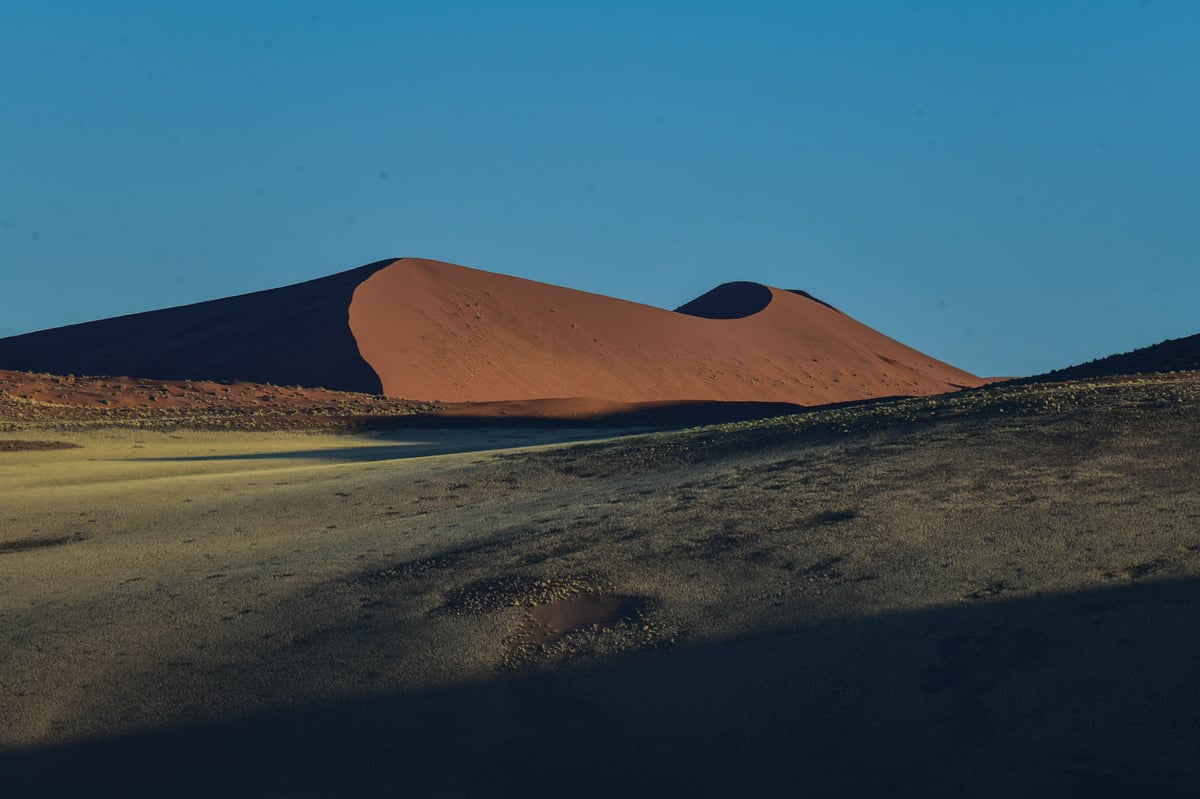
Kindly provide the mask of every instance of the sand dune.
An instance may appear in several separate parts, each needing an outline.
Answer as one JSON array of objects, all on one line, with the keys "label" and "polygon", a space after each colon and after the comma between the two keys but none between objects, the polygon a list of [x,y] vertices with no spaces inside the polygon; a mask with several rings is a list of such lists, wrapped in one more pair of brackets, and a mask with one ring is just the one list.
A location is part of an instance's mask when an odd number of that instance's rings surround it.
[{"label": "sand dune", "polygon": [[399,258],[281,289],[0,339],[0,368],[75,374],[119,374],[164,379],[240,380],[382,393],[395,397],[460,403],[585,398],[606,402],[720,401],[775,402],[810,405],[895,395],[929,395],[985,382],[889,338],[806,294],[745,282],[725,284],[674,311],[435,261]]},{"label": "sand dune", "polygon": [[925,395],[982,383],[977,378],[896,342],[826,305],[801,294],[753,284],[729,284],[673,312],[621,300],[432,261],[405,259],[373,274],[354,293],[349,320],[363,357],[373,366],[389,395],[457,402],[527,398],[586,397],[627,402],[669,400],[779,401],[809,405],[888,395]]}]

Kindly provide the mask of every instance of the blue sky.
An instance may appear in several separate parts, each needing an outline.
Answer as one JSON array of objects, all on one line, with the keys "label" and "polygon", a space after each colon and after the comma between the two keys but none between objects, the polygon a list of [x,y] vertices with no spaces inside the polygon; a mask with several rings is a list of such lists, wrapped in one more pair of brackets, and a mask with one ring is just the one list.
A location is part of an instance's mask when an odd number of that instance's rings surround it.
[{"label": "blue sky", "polygon": [[430,257],[671,308],[726,280],[754,280],[809,291],[890,336],[978,374],[1028,374],[1200,331],[1200,4],[1193,2],[947,2],[621,3],[20,2],[0,4],[0,336],[284,285],[394,256]]}]

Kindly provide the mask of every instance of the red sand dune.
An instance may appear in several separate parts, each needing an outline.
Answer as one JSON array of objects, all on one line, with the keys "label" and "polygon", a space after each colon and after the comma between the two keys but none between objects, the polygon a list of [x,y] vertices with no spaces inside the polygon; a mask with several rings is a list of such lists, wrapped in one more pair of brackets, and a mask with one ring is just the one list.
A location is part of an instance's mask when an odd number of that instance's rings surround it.
[{"label": "red sand dune", "polygon": [[983,380],[902,345],[806,294],[747,283],[728,283],[674,311],[434,261],[400,258],[288,287],[209,302],[0,339],[0,368],[79,374],[132,374],[140,377],[239,380],[376,392],[413,399],[479,403],[554,398],[590,398],[607,402],[716,401],[784,402],[809,405],[893,395],[925,395],[983,384]]},{"label": "red sand dune", "polygon": [[896,342],[820,302],[797,293],[750,284],[728,284],[674,312],[564,288],[438,262],[404,259],[372,274],[354,292],[349,322],[363,357],[376,370],[388,395],[456,402],[559,397],[588,397],[627,402],[659,400],[753,400],[815,404],[889,395],[930,394],[983,383],[979,379]]}]

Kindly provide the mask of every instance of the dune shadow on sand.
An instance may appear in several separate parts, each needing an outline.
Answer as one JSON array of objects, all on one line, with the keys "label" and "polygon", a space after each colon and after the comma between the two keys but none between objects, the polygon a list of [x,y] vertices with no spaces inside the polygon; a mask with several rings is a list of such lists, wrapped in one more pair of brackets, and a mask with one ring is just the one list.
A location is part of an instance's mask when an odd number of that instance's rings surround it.
[{"label": "dune shadow on sand", "polygon": [[140,462],[207,462],[302,459],[368,462],[398,460],[456,454],[482,453],[524,447],[608,439],[638,431],[616,428],[547,427],[511,427],[493,430],[474,428],[422,429],[409,436],[393,435],[404,440],[389,444],[386,437],[377,444],[318,449],[144,458],[133,459]]},{"label": "dune shadow on sand", "polygon": [[[812,408],[794,403],[747,401],[660,401],[622,405],[617,404],[611,409],[576,415],[557,416],[502,412],[504,403],[497,403],[495,408],[479,413],[473,413],[463,408],[447,411],[394,416],[367,421],[362,425],[368,429],[414,429],[445,426],[495,428],[513,427],[536,428],[579,427],[638,427],[664,429],[678,429],[684,427],[749,421],[800,413]],[[876,399],[854,401],[858,403],[876,401]],[[479,406],[486,409],[488,403]]]},{"label": "dune shadow on sand", "polygon": [[517,414],[501,415],[441,415],[434,413],[403,415],[361,420],[354,426],[357,430],[381,436],[381,441],[397,439],[396,443],[281,452],[187,456],[138,459],[149,462],[183,462],[296,459],[363,461],[398,460],[439,455],[494,451],[510,448],[613,438],[634,433],[682,429],[686,427],[762,419],[798,413],[807,410],[804,406],[787,403],[702,401],[653,403],[601,413],[582,418],[559,418]]},{"label": "dune shadow on sand", "polygon": [[[1007,601],[966,601],[952,607],[834,621],[714,642],[697,642],[610,658],[587,666],[412,693],[395,693],[284,709],[39,750],[0,752],[0,773],[13,795],[332,796],[883,796],[924,797],[1055,796],[1059,797],[1194,796],[1200,785],[1200,688],[1199,579]],[[366,655],[362,639],[338,652],[350,669]],[[208,685],[216,703],[242,706],[222,685]]]}]

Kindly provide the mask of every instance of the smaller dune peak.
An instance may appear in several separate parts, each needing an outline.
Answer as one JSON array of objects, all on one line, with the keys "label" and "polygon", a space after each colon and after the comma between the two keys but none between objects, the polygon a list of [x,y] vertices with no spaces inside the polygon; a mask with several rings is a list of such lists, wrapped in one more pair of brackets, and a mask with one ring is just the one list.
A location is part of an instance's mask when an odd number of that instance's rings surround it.
[{"label": "smaller dune peak", "polygon": [[740,319],[759,313],[769,305],[773,297],[772,291],[769,287],[759,283],[744,281],[735,281],[721,284],[706,293],[675,309],[676,313],[709,319]]},{"label": "smaller dune peak", "polygon": [[[721,284],[706,293],[675,309],[676,313],[703,318],[722,320],[747,318],[766,309],[771,302],[777,290],[763,284],[749,281],[734,281]],[[793,289],[785,292],[811,300],[840,313],[837,308],[805,291]]]}]

